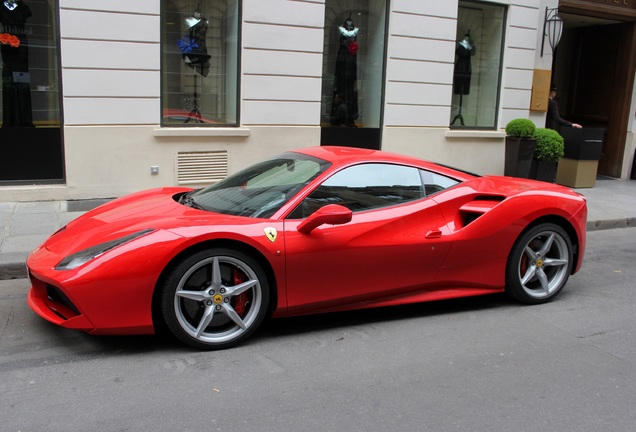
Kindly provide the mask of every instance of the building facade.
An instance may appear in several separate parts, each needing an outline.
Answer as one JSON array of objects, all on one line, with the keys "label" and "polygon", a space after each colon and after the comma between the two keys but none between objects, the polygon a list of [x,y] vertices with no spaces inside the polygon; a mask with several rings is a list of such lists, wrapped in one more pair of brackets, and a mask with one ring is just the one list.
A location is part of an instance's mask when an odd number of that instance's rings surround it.
[{"label": "building facade", "polygon": [[[492,0],[196,0],[6,0],[2,6],[3,101],[0,134],[0,201],[104,198],[120,196],[141,189],[172,185],[200,186],[214,182],[254,162],[289,149],[328,144],[359,146],[413,155],[483,174],[503,174],[505,126],[510,119],[524,117],[543,127],[550,81],[558,84],[561,115],[582,125],[607,129],[599,174],[628,179],[636,147],[635,129],[636,91],[634,84],[636,40],[636,0]],[[543,30],[547,10],[557,8],[566,23],[560,44],[553,50]]]}]

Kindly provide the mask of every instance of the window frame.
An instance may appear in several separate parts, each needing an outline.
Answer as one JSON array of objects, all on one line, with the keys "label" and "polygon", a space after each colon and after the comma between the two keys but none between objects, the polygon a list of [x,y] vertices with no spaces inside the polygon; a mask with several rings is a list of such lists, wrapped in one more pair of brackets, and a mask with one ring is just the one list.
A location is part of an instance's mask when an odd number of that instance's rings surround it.
[{"label": "window frame", "polygon": [[[469,8],[471,4],[477,7],[481,7],[485,6],[493,8],[499,8],[502,14],[501,18],[500,41],[498,49],[499,51],[499,62],[497,74],[497,81],[496,90],[494,96],[495,103],[494,110],[494,115],[492,119],[492,124],[486,125],[458,125],[454,123],[458,116],[454,108],[457,99],[453,89],[451,95],[451,115],[449,119],[449,129],[454,130],[498,131],[498,124],[500,115],[504,65],[507,21],[509,8],[505,5],[497,3],[475,0],[459,0],[458,3],[457,33],[456,38],[458,42],[463,35],[464,31],[459,22],[460,16],[459,10],[463,7]],[[473,74],[472,80],[479,80],[479,78]],[[454,88],[454,75],[452,84]],[[454,59],[453,65],[456,64]]]},{"label": "window frame", "polygon": [[[304,219],[324,205],[333,204],[341,205],[350,209],[354,214],[363,212],[381,210],[397,206],[411,204],[428,198],[442,191],[461,183],[461,181],[451,177],[429,170],[420,167],[387,162],[364,162],[347,166],[334,173],[325,179],[306,196],[288,215],[285,219]],[[348,170],[358,168],[362,166],[377,166],[379,165],[385,165],[393,167],[400,167],[405,169],[414,170],[419,182],[420,193],[420,197],[407,198],[401,201],[393,202],[387,200],[385,204],[362,208],[353,208],[349,205],[345,205],[346,200],[338,196],[329,197],[311,198],[317,193],[325,193],[321,189],[324,185]],[[439,177],[446,179],[455,183],[449,186],[438,185],[442,188],[429,193],[427,193],[427,186],[431,185],[426,182],[427,178],[434,179]],[[397,185],[384,185],[370,186],[366,185],[363,189],[370,187],[389,188]],[[342,189],[353,189],[343,185],[339,186],[326,186],[328,187]],[[315,204],[321,199],[322,205],[309,205],[312,199],[316,200]],[[382,199],[382,197],[375,196],[372,198]]]},{"label": "window frame", "polygon": [[[236,2],[236,22],[237,34],[235,35],[236,57],[235,61],[236,67],[235,73],[227,76],[233,76],[236,84],[234,99],[234,109],[232,115],[237,121],[229,121],[214,123],[200,122],[202,123],[185,121],[181,123],[173,122],[166,122],[164,114],[168,109],[178,109],[167,106],[166,97],[167,99],[166,82],[166,63],[164,50],[165,44],[170,43],[166,39],[168,32],[166,28],[167,24],[166,7],[168,0],[161,0],[160,5],[160,88],[159,124],[160,128],[181,128],[185,130],[193,128],[205,128],[211,130],[225,128],[240,128],[241,124],[241,84],[242,62],[243,4],[243,0],[227,0]],[[206,36],[207,42],[211,36]],[[186,73],[181,76],[187,77]],[[199,4],[202,2],[195,2]]]}]

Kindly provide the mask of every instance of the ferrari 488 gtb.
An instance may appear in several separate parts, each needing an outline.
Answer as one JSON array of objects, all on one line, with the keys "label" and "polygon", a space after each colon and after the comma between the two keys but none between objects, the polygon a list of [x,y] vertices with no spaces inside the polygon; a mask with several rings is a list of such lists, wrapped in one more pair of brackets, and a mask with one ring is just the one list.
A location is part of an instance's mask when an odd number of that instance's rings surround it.
[{"label": "ferrari 488 gtb", "polygon": [[57,231],[27,259],[31,286],[27,302],[36,313],[55,324],[96,334],[148,334],[165,327],[184,342],[198,348],[215,349],[233,346],[249,337],[266,318],[404,304],[506,291],[522,303],[541,303],[551,300],[562,290],[569,276],[580,269],[585,247],[586,201],[582,196],[560,185],[508,177],[478,176],[416,159],[378,151],[337,147],[316,147],[286,153],[243,170],[214,185],[198,190],[176,187],[145,191],[114,200],[89,212]]}]

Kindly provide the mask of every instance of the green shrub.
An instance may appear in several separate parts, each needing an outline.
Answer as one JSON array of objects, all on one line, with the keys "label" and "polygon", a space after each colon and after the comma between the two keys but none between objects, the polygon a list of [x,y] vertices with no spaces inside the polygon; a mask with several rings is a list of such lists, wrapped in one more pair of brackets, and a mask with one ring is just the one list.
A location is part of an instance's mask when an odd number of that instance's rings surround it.
[{"label": "green shrub", "polygon": [[557,162],[564,154],[564,139],[557,131],[546,128],[537,128],[534,134],[534,137],[536,141],[536,146],[533,159],[547,161],[553,161]]},{"label": "green shrub", "polygon": [[506,126],[505,130],[508,136],[514,137],[527,138],[532,138],[535,132],[536,128],[535,124],[531,120],[523,118],[519,118],[510,121]]}]

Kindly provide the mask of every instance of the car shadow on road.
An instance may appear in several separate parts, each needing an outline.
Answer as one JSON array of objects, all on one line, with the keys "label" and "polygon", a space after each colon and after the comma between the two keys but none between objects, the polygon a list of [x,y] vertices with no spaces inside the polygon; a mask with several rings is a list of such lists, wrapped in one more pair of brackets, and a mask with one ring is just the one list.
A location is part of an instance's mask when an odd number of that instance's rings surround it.
[{"label": "car shadow on road", "polygon": [[[245,344],[240,346],[244,349],[252,349],[262,343],[276,343],[276,339],[313,333],[313,332],[354,327],[405,320],[425,318],[446,315],[452,316],[464,313],[471,313],[486,310],[521,307],[502,293],[481,296],[378,308],[286,318],[272,319],[265,321],[257,333]],[[15,354],[37,351],[45,351],[59,363],[78,361],[101,357],[136,355],[155,353],[163,354],[187,351],[198,351],[184,345],[171,335],[162,332],[156,335],[128,336],[95,336],[81,332],[61,328],[34,317],[30,325],[36,333],[46,335],[45,340],[3,347],[4,354],[11,356]]]},{"label": "car shadow on road", "polygon": [[297,335],[314,331],[353,327],[370,324],[446,315],[453,315],[487,309],[489,310],[508,307],[515,307],[519,305],[504,294],[500,293],[480,296],[385,307],[364,309],[351,311],[317,314],[313,315],[273,319],[266,322],[257,334],[256,338],[273,338],[284,336]]}]

